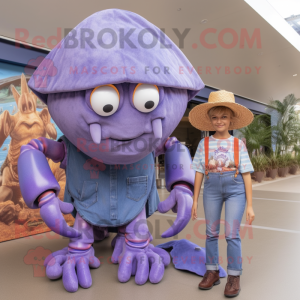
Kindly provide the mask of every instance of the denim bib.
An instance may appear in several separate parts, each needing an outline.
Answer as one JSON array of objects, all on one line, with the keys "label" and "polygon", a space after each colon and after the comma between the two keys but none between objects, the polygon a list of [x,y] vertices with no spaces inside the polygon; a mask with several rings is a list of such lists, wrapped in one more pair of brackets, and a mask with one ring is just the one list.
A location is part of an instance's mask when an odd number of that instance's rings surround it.
[{"label": "denim bib", "polygon": [[72,215],[76,217],[76,210],[84,220],[96,226],[111,227],[117,227],[128,223],[136,217],[142,210],[145,205],[147,217],[151,216],[158,208],[159,198],[156,186],[154,151],[136,163],[125,165],[118,164],[114,165],[110,165],[102,163],[93,159],[77,149],[64,135],[60,139],[66,143],[67,149],[66,180],[66,184],[64,198],[64,202],[68,202],[73,204],[75,208]]}]

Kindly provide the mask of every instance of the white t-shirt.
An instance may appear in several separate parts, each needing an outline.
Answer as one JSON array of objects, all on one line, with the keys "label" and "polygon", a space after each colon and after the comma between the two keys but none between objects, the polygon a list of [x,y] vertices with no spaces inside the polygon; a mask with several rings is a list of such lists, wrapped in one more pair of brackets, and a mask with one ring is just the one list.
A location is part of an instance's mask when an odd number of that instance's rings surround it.
[{"label": "white t-shirt", "polygon": [[[210,135],[209,140],[209,154],[208,156],[209,172],[221,172],[232,171],[236,170],[234,159],[234,137],[232,136],[226,139],[217,139]],[[253,174],[254,170],[251,162],[245,145],[243,141],[239,139],[239,165],[238,169],[240,173],[244,173],[249,172]],[[192,169],[198,172],[205,173],[205,156],[204,137],[199,143],[193,161],[192,165]]]}]

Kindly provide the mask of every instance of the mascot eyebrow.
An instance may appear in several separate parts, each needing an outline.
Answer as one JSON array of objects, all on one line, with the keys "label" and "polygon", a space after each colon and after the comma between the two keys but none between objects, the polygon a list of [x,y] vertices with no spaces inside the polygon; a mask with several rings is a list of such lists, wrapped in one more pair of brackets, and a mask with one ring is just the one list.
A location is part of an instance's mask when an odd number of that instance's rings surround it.
[{"label": "mascot eyebrow", "polygon": [[[170,136],[184,115],[188,103],[205,85],[183,53],[160,29],[136,13],[118,9],[109,9],[94,13],[79,24],[53,49],[41,63],[29,81],[29,87],[48,107],[51,116],[64,135],[56,141],[41,136],[22,146],[18,164],[18,171],[22,195],[29,208],[38,209],[45,223],[55,232],[71,239],[67,247],[48,256],[45,261],[47,277],[57,280],[63,273],[63,285],[68,292],[76,292],[79,285],[87,289],[93,283],[88,267],[96,268],[101,265],[92,245],[97,235],[102,240],[111,233],[116,234],[111,243],[114,248],[111,259],[112,263],[119,263],[118,278],[120,282],[127,282],[133,274],[137,284],[142,285],[149,279],[152,283],[159,283],[171,258],[166,251],[151,244],[153,239],[147,225],[147,218],[157,211],[165,213],[171,209],[177,216],[175,223],[161,235],[165,238],[178,234],[190,221],[195,173],[190,167],[192,161],[188,149],[175,138]],[[165,201],[160,202],[157,190],[154,165],[156,156],[165,154],[166,189],[171,193]],[[66,170],[66,189],[63,202],[57,198],[60,188],[49,168],[46,157],[50,158]],[[72,213],[75,219],[74,227],[68,227],[61,213]],[[82,30],[90,33],[89,41],[82,48],[79,34]],[[188,68],[189,72],[182,72],[183,68]],[[125,35],[130,32],[130,41]],[[165,46],[161,46],[162,39]]]}]

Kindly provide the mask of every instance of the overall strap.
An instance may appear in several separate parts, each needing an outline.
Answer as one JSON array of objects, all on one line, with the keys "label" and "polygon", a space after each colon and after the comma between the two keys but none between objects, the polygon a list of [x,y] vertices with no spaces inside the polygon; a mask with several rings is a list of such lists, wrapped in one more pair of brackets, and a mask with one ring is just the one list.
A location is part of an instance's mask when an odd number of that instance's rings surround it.
[{"label": "overall strap", "polygon": [[209,137],[205,137],[204,139],[205,153],[205,173],[207,176],[207,178],[209,178],[208,173],[208,162],[209,146]]},{"label": "overall strap", "polygon": [[234,159],[236,170],[236,172],[234,176],[237,177],[238,173],[239,173],[238,169],[239,165],[239,139],[235,137],[234,138]]}]

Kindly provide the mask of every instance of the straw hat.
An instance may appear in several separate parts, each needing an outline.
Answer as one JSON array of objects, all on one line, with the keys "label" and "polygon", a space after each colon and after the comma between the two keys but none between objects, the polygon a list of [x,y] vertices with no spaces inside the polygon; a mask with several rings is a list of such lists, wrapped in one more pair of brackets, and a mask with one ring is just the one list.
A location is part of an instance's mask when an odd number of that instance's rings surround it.
[{"label": "straw hat", "polygon": [[242,105],[235,103],[235,99],[234,94],[225,90],[219,90],[221,91],[211,92],[208,99],[208,102],[197,106],[192,109],[189,114],[189,120],[192,125],[198,129],[204,131],[213,131],[215,130],[211,123],[208,112],[212,107],[219,106],[225,106],[231,109],[235,114],[235,120],[233,124],[229,126],[228,130],[238,129],[244,127],[248,125],[253,121],[254,115],[249,109]]}]

